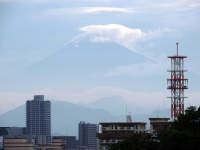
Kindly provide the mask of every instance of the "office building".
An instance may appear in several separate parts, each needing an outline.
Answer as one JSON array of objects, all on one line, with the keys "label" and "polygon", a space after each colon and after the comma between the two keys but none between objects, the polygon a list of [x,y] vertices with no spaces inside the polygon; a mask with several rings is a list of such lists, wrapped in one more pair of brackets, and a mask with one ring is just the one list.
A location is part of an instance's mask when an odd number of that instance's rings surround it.
[{"label": "office building", "polygon": [[44,95],[35,95],[33,100],[28,100],[26,103],[26,117],[27,133],[29,137],[29,139],[34,139],[36,144],[47,144],[51,142],[51,105],[50,101],[44,100]]},{"label": "office building", "polygon": [[86,123],[84,122],[80,122],[79,125],[79,149],[82,150],[97,150],[97,136],[98,128],[97,124]]},{"label": "office building", "polygon": [[99,124],[100,126],[100,133],[98,133],[99,149],[102,150],[107,150],[110,144],[115,144],[132,136],[136,134],[137,133],[145,133],[146,129],[146,123],[144,122],[104,122]]}]

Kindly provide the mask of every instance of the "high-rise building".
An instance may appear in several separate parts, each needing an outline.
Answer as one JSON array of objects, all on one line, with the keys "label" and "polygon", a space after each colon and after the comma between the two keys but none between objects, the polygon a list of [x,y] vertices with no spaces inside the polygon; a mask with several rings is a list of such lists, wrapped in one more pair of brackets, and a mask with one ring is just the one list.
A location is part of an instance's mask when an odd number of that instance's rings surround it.
[{"label": "high-rise building", "polygon": [[26,103],[26,119],[27,133],[30,139],[34,139],[36,144],[47,144],[51,142],[51,105],[50,101],[44,100],[44,95],[35,95],[33,100],[28,100]]},{"label": "high-rise building", "polygon": [[97,150],[97,138],[98,128],[97,124],[86,123],[84,122],[80,122],[79,125],[79,150]]}]

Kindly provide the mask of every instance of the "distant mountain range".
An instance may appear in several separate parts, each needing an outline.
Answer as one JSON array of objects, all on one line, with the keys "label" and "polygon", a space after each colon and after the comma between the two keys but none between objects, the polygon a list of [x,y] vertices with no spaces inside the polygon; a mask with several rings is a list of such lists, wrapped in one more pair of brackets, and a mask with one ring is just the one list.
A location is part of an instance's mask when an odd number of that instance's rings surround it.
[{"label": "distant mountain range", "polygon": [[98,109],[103,109],[115,116],[121,116],[119,117],[123,120],[125,120],[125,115],[130,114],[131,114],[133,121],[148,121],[148,118],[153,116],[156,117],[168,117],[170,111],[167,109],[161,109],[155,110],[152,112],[148,110],[142,110],[141,106],[136,105],[136,104],[125,101],[122,97],[118,96],[112,96],[110,97],[105,97],[98,100],[90,104],[87,104],[87,107]]},{"label": "distant mountain range", "polygon": [[[104,110],[100,109],[96,109],[88,108],[70,103],[62,101],[52,101],[52,133],[55,135],[77,135],[78,129],[78,124],[80,121],[84,121],[94,123],[98,123],[102,121],[115,121],[120,119],[112,115]],[[25,105],[21,105],[15,109],[1,115],[0,118],[0,126],[13,126],[24,127],[25,125],[26,118],[25,109]]]},{"label": "distant mountain range", "polygon": [[[78,133],[78,123],[81,121],[89,122],[93,123],[97,123],[105,121],[125,121],[125,103],[121,97],[117,96],[112,96],[114,97],[106,97],[95,102],[89,105],[84,106],[70,103],[65,101],[52,101],[52,133],[55,135],[77,135]],[[18,107],[1,115],[0,116],[0,126],[13,126],[24,127],[25,125],[26,118],[25,109],[25,105],[22,105]],[[147,114],[143,113],[145,114],[134,113],[133,116],[133,121],[143,121],[148,122],[148,118],[151,117],[168,117],[169,111],[170,110],[165,109],[163,110],[155,110],[154,112]],[[134,110],[135,108],[129,106],[130,111],[130,107],[135,113],[138,110]]]}]

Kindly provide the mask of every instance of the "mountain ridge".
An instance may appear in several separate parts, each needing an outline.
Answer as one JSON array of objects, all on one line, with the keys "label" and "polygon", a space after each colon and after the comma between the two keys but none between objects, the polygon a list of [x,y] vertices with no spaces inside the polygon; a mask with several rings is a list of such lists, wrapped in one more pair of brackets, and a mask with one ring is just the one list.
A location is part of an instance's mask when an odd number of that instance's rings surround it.
[{"label": "mountain ridge", "polygon": [[[52,114],[52,131],[53,135],[77,135],[78,131],[78,123],[81,121],[89,122],[94,123],[99,123],[100,121],[119,120],[115,117],[109,113],[104,110],[100,109],[93,109],[63,101],[51,101],[52,105],[51,104]],[[1,115],[0,116],[0,126],[13,126],[24,127],[25,125],[26,116],[25,111],[25,104],[22,105]]]}]

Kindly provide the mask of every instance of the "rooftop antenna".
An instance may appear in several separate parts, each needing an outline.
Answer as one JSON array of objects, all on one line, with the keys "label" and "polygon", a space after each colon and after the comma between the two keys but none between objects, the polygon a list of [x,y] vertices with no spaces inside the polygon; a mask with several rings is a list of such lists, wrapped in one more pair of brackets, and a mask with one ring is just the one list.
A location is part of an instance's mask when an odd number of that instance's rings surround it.
[{"label": "rooftop antenna", "polygon": [[126,122],[130,122],[128,123],[132,122],[131,112],[128,112],[130,113],[126,115]]},{"label": "rooftop antenna", "polygon": [[178,55],[179,42],[176,42],[177,52],[177,57]]},{"label": "rooftop antenna", "polygon": [[127,109],[127,104],[125,104],[125,112],[126,122],[132,122],[132,119],[131,112],[128,112]]}]

